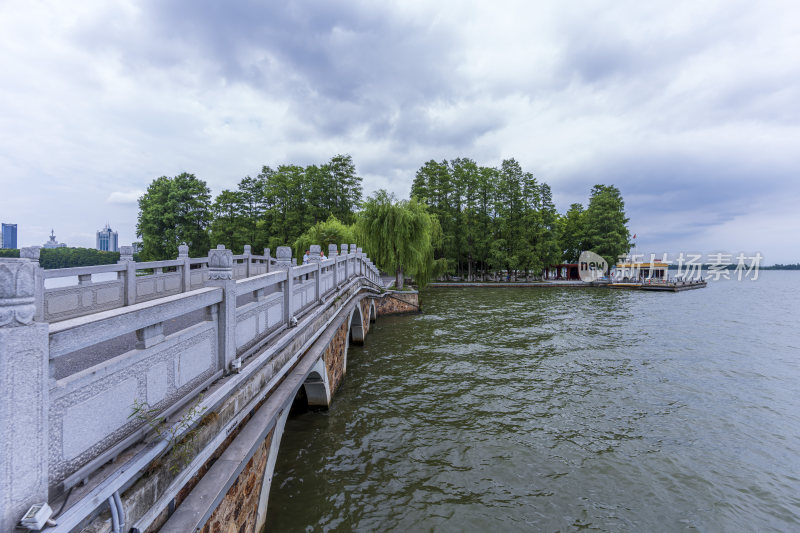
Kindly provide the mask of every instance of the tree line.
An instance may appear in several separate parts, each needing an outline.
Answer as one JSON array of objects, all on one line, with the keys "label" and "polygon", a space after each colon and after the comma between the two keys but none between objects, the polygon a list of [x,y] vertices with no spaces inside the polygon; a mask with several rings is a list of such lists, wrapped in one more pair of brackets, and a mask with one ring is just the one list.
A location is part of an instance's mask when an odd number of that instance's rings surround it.
[{"label": "tree line", "polygon": [[630,236],[621,193],[615,186],[597,185],[591,189],[588,207],[574,203],[564,215],[559,214],[554,204],[550,186],[523,169],[515,159],[505,159],[499,167],[478,166],[472,159],[459,158],[449,161],[427,161],[417,172],[411,188],[411,196],[423,200],[439,221],[442,234],[434,253],[436,257],[446,261],[445,271],[469,280],[503,271],[512,276],[527,275],[539,276],[548,265],[577,262],[582,250],[591,250],[604,257],[610,266],[615,264],[618,256],[630,250]]},{"label": "tree line", "polygon": [[336,155],[324,164],[304,166],[291,164],[281,165],[274,169],[265,165],[255,177],[247,176],[240,180],[235,190],[225,189],[212,201],[211,192],[206,183],[192,174],[184,173],[174,177],[162,176],[153,181],[139,201],[137,235],[141,240],[141,257],[145,260],[159,260],[176,257],[178,244],[187,243],[191,256],[205,256],[212,244],[224,244],[236,253],[241,253],[245,244],[250,244],[254,251],[292,244],[310,227],[333,216],[344,224],[352,224],[357,207],[361,201],[361,180],[349,155]]},{"label": "tree line", "polygon": [[597,185],[591,189],[588,205],[573,204],[563,216],[555,209],[550,186],[523,169],[515,159],[505,159],[499,167],[480,166],[469,158],[426,162],[416,173],[408,200],[400,200],[381,189],[362,202],[362,182],[349,155],[336,155],[324,164],[304,166],[289,164],[272,168],[265,165],[257,176],[243,178],[235,190],[225,189],[212,200],[208,184],[191,174],[155,178],[139,201],[140,210],[137,225],[142,261],[175,258],[179,244],[186,242],[192,256],[204,256],[213,245],[222,244],[240,254],[245,244],[251,244],[257,254],[265,247],[292,246],[298,258],[313,244],[320,244],[326,252],[328,244],[359,243],[381,269],[397,274],[399,284],[406,273],[421,282],[448,274],[470,279],[483,278],[503,272],[511,276],[539,276],[545,267],[563,262],[574,263],[582,250],[591,250],[603,256],[611,266],[631,248],[623,198],[615,186]]}]

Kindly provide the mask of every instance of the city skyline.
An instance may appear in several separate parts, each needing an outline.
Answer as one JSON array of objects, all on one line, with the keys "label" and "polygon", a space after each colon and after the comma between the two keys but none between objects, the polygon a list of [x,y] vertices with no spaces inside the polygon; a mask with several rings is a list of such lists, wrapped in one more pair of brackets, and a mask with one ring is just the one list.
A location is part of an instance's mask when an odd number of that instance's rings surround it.
[{"label": "city skyline", "polygon": [[572,7],[557,3],[486,5],[386,3],[380,6],[311,4],[291,7],[244,5],[219,11],[210,6],[173,2],[129,6],[85,3],[80,6],[10,2],[0,23],[3,75],[0,217],[19,226],[19,245],[41,245],[53,227],[70,246],[93,247],[96,230],[82,214],[115,221],[121,244],[134,243],[138,197],[155,177],[189,171],[207,182],[215,195],[266,165],[320,163],[339,153],[349,153],[364,181],[365,195],[381,187],[406,197],[415,172],[425,161],[469,157],[484,165],[496,165],[509,156],[552,186],[557,207],[562,214],[572,202],[583,202],[594,183],[614,184],[621,190],[640,251],[673,254],[692,251],[762,252],[766,264],[797,262],[800,239],[793,230],[800,222],[794,206],[800,193],[796,175],[800,169],[799,64],[800,7],[779,3],[594,3]]}]

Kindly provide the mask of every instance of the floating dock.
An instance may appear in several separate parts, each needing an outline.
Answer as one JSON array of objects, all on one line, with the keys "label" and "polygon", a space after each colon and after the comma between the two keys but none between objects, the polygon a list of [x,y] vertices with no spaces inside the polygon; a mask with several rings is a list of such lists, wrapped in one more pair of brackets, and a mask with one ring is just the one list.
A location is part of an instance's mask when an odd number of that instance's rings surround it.
[{"label": "floating dock", "polygon": [[707,281],[703,280],[696,281],[685,281],[669,282],[649,284],[644,284],[639,288],[642,290],[676,292],[703,288],[707,286]]}]

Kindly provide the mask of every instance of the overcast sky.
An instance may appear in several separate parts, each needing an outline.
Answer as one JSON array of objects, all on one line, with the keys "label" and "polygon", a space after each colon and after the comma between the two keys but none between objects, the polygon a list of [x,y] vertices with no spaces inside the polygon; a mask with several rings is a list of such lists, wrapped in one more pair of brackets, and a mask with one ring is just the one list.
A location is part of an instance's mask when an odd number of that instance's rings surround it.
[{"label": "overcast sky", "polygon": [[800,261],[800,3],[786,1],[596,2],[238,2],[180,1],[126,2],[5,1],[0,9],[0,221],[18,223],[20,245],[43,244],[52,228],[67,245],[94,247],[94,233],[108,221],[125,245],[135,240],[136,200],[153,178],[188,171],[207,181],[214,195],[265,165],[322,163],[337,153],[351,153],[367,193],[382,187],[406,197],[415,172],[425,161],[469,157],[484,165],[496,165],[514,156],[528,172],[551,184],[559,211],[586,200],[592,184],[614,184],[622,190],[640,252],[762,252],[767,263]]}]

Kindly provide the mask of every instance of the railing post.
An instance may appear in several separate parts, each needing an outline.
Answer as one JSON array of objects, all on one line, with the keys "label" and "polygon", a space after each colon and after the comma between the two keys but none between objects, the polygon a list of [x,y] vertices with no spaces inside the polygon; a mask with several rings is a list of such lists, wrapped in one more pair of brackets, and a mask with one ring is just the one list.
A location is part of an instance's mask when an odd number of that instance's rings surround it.
[{"label": "railing post", "polygon": [[122,246],[120,249],[120,255],[119,264],[125,264],[127,270],[119,272],[119,277],[124,278],[123,289],[123,293],[124,306],[129,306],[136,303],[136,272],[135,263],[133,260],[133,246]]},{"label": "railing post", "polygon": [[360,275],[364,275],[366,274],[364,261],[364,255],[362,251],[362,248],[358,247],[357,250],[357,255],[359,266],[359,273]]},{"label": "railing post", "polygon": [[20,258],[27,258],[34,264],[35,274],[35,302],[36,310],[35,321],[44,322],[44,279],[43,270],[40,265],[39,261],[41,248],[37,246],[25,247],[20,249]]},{"label": "railing post", "polygon": [[271,264],[270,266],[271,260],[270,255],[271,251],[270,248],[264,248],[264,253],[266,264],[266,273],[270,273],[270,272]]},{"label": "railing post", "polygon": [[286,270],[287,274],[287,279],[284,285],[284,320],[289,326],[293,315],[293,284],[291,248],[287,246],[282,246],[277,248],[276,253],[276,270]]},{"label": "railing post", "polygon": [[243,254],[245,257],[245,265],[246,263],[245,272],[245,278],[251,277],[251,255],[252,257],[251,249],[251,245],[244,245],[244,249]]},{"label": "railing post", "polygon": [[210,249],[208,259],[209,279],[206,285],[212,287],[221,287],[223,291],[223,299],[219,306],[218,319],[219,323],[218,332],[219,343],[218,348],[219,368],[228,373],[230,369],[230,363],[235,359],[236,353],[235,340],[236,284],[233,278],[233,253],[222,245],[218,245],[216,249]]},{"label": "railing post", "polygon": [[352,259],[352,264],[349,273],[350,277],[355,277],[358,273],[358,268],[356,256],[357,247],[356,244],[350,244],[349,253],[348,257]]},{"label": "railing post", "polygon": [[12,531],[31,505],[46,502],[48,498],[48,458],[49,364],[49,324],[33,321],[37,312],[36,301],[37,265],[29,258],[0,258],[0,531]]},{"label": "railing post", "polygon": [[182,280],[182,292],[187,292],[191,290],[191,265],[189,255],[189,247],[185,243],[178,246],[178,260],[183,260],[182,273],[183,273]]},{"label": "railing post", "polygon": [[333,272],[332,279],[334,289],[338,287],[338,248],[336,244],[329,244],[329,258],[334,260],[332,271]]},{"label": "railing post", "polygon": [[347,262],[348,244],[341,244],[341,250],[340,254],[344,259],[344,275],[342,280],[343,284],[348,278],[348,260]]},{"label": "railing post", "polygon": [[321,260],[321,245],[310,245],[309,252],[310,250],[310,256],[309,261],[317,264],[317,268],[315,274],[315,301],[319,303],[321,294],[320,288]]}]

